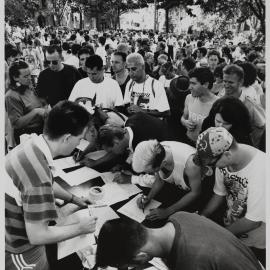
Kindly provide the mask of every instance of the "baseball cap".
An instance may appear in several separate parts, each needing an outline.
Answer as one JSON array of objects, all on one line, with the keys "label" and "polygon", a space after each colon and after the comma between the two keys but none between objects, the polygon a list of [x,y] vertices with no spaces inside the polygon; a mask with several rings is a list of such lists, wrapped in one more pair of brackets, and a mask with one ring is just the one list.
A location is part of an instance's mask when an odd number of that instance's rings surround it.
[{"label": "baseball cap", "polygon": [[229,149],[233,141],[233,137],[225,128],[221,127],[211,127],[206,130],[199,135],[196,144],[196,150],[197,150],[194,157],[193,156],[193,161],[196,165],[201,166],[207,166],[206,161],[221,155],[227,150]]}]

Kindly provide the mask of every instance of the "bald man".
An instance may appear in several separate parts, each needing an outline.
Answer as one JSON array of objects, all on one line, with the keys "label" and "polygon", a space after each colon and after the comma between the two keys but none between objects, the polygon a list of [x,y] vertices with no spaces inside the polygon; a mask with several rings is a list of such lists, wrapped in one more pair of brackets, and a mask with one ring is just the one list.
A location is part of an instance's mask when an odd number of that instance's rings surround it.
[{"label": "bald man", "polygon": [[143,57],[138,53],[133,53],[128,55],[127,60],[127,67],[131,80],[127,84],[125,91],[124,99],[124,103],[127,109],[127,114],[131,115],[138,112],[144,112],[148,114],[156,117],[163,118],[170,114],[170,109],[168,101],[165,90],[161,83],[155,79],[146,74],[145,69],[145,63]]}]

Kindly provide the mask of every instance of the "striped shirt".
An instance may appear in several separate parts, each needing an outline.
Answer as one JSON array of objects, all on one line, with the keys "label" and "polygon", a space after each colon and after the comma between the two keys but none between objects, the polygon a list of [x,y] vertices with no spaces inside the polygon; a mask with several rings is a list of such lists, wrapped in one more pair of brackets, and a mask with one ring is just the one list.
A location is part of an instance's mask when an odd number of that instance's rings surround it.
[{"label": "striped shirt", "polygon": [[14,253],[22,253],[35,247],[30,244],[26,231],[25,223],[30,222],[44,222],[56,219],[57,216],[52,186],[52,174],[49,165],[51,159],[51,153],[42,135],[28,139],[25,143],[19,145],[10,152],[6,157],[5,168],[6,166],[5,189],[5,205],[6,251]]}]

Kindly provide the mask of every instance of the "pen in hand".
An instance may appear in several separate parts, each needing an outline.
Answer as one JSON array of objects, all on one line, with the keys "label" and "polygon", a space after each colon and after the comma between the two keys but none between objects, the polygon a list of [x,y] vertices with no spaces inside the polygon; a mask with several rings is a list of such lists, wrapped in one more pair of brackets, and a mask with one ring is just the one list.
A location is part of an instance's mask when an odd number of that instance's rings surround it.
[{"label": "pen in hand", "polygon": [[144,214],[145,205],[144,204],[145,197],[143,194],[141,198],[142,210]]},{"label": "pen in hand", "polygon": [[76,156],[76,160],[75,161],[77,162],[80,155],[80,151],[79,148]]}]

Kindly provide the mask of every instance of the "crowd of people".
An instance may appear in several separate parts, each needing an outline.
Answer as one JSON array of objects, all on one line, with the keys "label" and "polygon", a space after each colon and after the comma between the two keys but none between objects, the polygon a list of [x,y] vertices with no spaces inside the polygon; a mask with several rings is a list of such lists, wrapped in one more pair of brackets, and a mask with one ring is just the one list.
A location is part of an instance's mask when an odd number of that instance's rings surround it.
[{"label": "crowd of people", "polygon": [[[93,168],[108,168],[116,172],[114,181],[120,184],[130,183],[149,188],[149,193],[138,200],[138,207],[143,208],[168,184],[179,193],[178,200],[166,203],[166,207],[151,210],[146,219],[150,221],[166,220],[164,227],[152,229],[132,221],[118,220],[109,221],[103,225],[98,238],[96,265],[101,267],[110,266],[120,267],[145,263],[153,257],[162,257],[171,269],[261,269],[265,264],[266,251],[265,226],[265,128],[265,58],[263,45],[240,42],[230,35],[224,36],[204,37],[202,41],[189,34],[179,35],[145,31],[110,31],[103,33],[90,30],[72,30],[50,27],[42,28],[29,26],[22,28],[5,24],[5,106],[6,122],[5,129],[6,169],[6,269],[14,269],[21,264],[32,269],[49,269],[44,246],[71,238],[78,235],[94,231],[96,220],[93,216],[77,224],[63,227],[49,226],[48,222],[57,218],[55,198],[59,198],[84,208],[89,202],[87,198],[80,198],[60,187],[52,178],[52,159],[60,155],[70,155],[83,137],[89,142],[88,147],[74,158],[83,165]],[[106,155],[98,160],[87,159],[87,153],[104,148]],[[22,144],[21,139],[23,134],[32,134],[30,139]],[[205,187],[211,192],[204,195]]]}]

